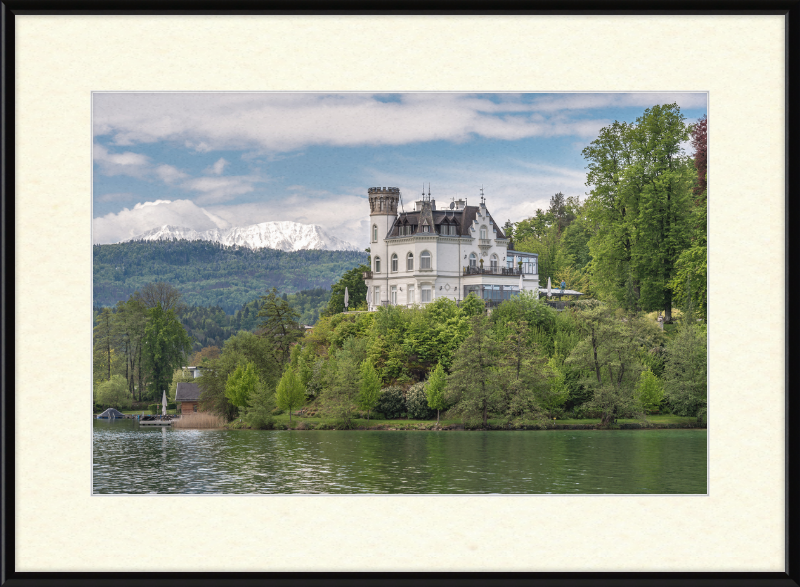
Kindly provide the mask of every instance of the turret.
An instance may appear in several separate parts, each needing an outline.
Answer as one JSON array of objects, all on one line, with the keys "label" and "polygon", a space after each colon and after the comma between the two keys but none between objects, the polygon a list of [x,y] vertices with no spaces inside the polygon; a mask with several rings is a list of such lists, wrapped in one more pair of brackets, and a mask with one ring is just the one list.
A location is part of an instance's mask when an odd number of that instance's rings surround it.
[{"label": "turret", "polygon": [[373,187],[368,189],[368,194],[371,210],[370,215],[389,215],[396,216],[400,197],[400,190],[396,187]]},{"label": "turret", "polygon": [[[368,189],[368,195],[370,206],[370,243],[377,243],[383,240],[393,225],[397,217],[399,202],[401,196],[399,188],[395,187],[373,187]],[[373,249],[375,245],[370,245]]]}]

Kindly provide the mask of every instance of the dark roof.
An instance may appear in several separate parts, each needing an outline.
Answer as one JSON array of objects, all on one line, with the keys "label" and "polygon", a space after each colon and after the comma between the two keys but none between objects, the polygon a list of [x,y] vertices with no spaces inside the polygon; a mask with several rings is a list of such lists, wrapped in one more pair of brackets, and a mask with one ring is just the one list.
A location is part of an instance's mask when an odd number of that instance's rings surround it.
[{"label": "dark roof", "polygon": [[[439,233],[439,227],[443,224],[457,224],[458,228],[458,235],[462,235],[469,236],[469,228],[476,219],[479,207],[475,206],[467,206],[462,210],[450,210],[446,209],[433,211],[432,214],[434,223],[437,228],[437,233]],[[413,211],[415,212],[400,213],[389,233],[387,237],[395,237],[400,236],[399,231],[399,226],[407,224],[419,225],[421,211]],[[491,215],[489,215],[496,233],[496,238],[501,239],[506,239],[504,232]]]},{"label": "dark roof", "polygon": [[197,401],[200,399],[201,389],[197,383],[179,382],[176,389],[176,402],[185,401]]},{"label": "dark roof", "polygon": [[109,408],[97,417],[99,418],[112,418],[110,417],[119,418],[123,418],[124,416],[122,413],[114,408]]}]

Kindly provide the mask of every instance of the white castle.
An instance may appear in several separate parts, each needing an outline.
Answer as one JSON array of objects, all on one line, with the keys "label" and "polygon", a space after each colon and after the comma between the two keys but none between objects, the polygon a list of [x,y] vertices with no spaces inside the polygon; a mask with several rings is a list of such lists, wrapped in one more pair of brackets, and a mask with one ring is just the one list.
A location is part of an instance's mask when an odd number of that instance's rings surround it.
[{"label": "white castle", "polygon": [[444,296],[460,302],[473,292],[491,307],[524,290],[538,291],[538,255],[509,250],[509,240],[487,210],[482,188],[480,206],[467,206],[465,200],[453,200],[445,209],[437,210],[435,200],[424,193],[411,212],[399,212],[400,190],[395,187],[369,187],[371,271],[364,273],[370,312],[380,306],[426,304]]}]

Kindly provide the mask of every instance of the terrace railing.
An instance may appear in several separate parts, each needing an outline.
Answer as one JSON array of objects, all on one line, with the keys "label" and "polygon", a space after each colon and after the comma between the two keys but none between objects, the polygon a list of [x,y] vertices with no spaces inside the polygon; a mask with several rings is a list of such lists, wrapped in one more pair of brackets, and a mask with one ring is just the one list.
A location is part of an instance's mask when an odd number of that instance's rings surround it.
[{"label": "terrace railing", "polygon": [[516,268],[498,267],[485,267],[483,268],[475,266],[465,266],[463,269],[463,275],[495,275],[518,276],[521,274],[529,274],[522,270]]}]

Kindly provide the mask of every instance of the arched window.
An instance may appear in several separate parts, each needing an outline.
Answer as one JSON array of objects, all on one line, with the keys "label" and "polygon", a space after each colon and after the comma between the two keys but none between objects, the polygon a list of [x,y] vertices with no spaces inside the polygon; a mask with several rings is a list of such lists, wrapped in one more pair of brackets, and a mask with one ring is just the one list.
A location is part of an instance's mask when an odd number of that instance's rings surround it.
[{"label": "arched window", "polygon": [[487,239],[487,229],[484,225],[480,230],[480,238],[483,239]]},{"label": "arched window", "polygon": [[498,263],[498,257],[496,254],[492,254],[490,258],[490,264],[493,273],[496,273],[498,269],[499,264]]},{"label": "arched window", "polygon": [[420,269],[431,269],[431,255],[429,251],[424,251],[421,255],[421,260]]},{"label": "arched window", "polygon": [[414,269],[414,257],[413,253],[408,253],[407,258],[407,270],[410,271]]},{"label": "arched window", "polygon": [[477,257],[475,253],[470,253],[469,260],[469,266],[473,268],[476,267],[477,263]]},{"label": "arched window", "polygon": [[391,259],[391,271],[394,272],[398,271],[398,258],[397,254],[392,254]]},{"label": "arched window", "polygon": [[375,257],[375,271],[376,273],[380,273],[380,259],[379,257]]},{"label": "arched window", "polygon": [[378,238],[378,230],[377,225],[373,225],[373,239],[372,237],[373,242],[377,242]]}]

